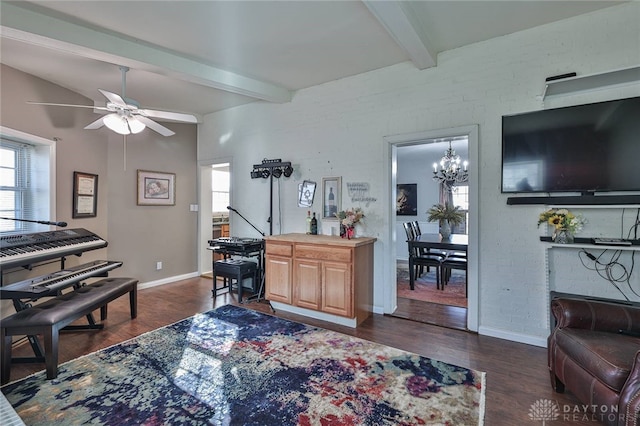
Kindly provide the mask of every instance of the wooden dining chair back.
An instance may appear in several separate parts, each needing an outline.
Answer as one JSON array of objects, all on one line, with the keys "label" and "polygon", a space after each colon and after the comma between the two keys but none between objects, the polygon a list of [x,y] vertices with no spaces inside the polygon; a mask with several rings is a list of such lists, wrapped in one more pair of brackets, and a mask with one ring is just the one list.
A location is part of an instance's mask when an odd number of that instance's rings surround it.
[{"label": "wooden dining chair back", "polygon": [[416,236],[413,226],[411,222],[402,223],[407,236],[407,242],[409,254],[409,264],[410,286],[411,291],[415,289],[415,280],[424,273],[424,269],[426,266],[428,272],[430,267],[434,267],[436,271],[436,284],[438,289],[441,282],[441,263],[445,257],[442,253],[431,253],[419,250],[411,245],[410,241],[414,240]]},{"label": "wooden dining chair back", "polygon": [[415,236],[418,236],[422,234],[418,221],[414,221],[410,223],[412,224],[411,225]]}]

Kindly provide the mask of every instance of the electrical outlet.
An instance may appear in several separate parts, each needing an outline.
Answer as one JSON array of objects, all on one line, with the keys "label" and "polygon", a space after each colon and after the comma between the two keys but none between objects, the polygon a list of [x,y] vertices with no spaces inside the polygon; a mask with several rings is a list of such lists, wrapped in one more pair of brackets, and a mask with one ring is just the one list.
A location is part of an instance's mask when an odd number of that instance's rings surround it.
[{"label": "electrical outlet", "polygon": [[159,262],[156,262],[156,270],[161,270],[163,266],[162,262],[161,261],[157,261]]}]

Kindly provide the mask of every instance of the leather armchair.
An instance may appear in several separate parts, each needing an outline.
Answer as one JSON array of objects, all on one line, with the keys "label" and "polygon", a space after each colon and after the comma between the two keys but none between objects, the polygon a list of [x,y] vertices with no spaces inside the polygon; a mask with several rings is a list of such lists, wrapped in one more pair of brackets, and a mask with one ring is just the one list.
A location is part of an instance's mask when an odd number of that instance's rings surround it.
[{"label": "leather armchair", "polygon": [[561,394],[566,389],[573,393],[582,404],[587,405],[597,419],[610,426],[632,426],[640,425],[640,306],[582,299],[558,298],[551,301],[551,309],[557,323],[548,339],[548,361],[552,387]]}]

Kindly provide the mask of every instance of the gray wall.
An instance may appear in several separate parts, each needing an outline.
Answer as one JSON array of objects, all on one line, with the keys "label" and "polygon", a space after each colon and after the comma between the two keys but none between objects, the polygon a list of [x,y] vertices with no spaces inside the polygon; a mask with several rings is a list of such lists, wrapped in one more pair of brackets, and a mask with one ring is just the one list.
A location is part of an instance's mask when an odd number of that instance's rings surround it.
[{"label": "gray wall", "polygon": [[[67,264],[71,266],[97,259],[124,260],[124,266],[112,272],[112,276],[131,276],[143,283],[151,284],[197,273],[197,213],[190,212],[189,205],[197,203],[197,171],[196,167],[197,125],[163,123],[177,133],[171,137],[164,137],[150,130],[127,137],[126,170],[124,162],[123,137],[104,128],[97,130],[84,130],[83,127],[98,118],[90,109],[37,106],[26,104],[26,100],[91,105],[92,101],[71,91],[2,65],[0,77],[2,95],[0,122],[3,126],[48,139],[59,138],[56,144],[57,190],[57,220],[68,222],[68,228],[84,228],[95,233],[109,242],[108,248],[84,253],[81,257],[70,257]],[[136,183],[137,169],[176,173],[176,206],[136,206]],[[97,218],[71,219],[73,178],[75,170],[99,175]],[[46,267],[33,270],[32,275],[40,275],[46,272]],[[156,261],[163,261],[163,269],[156,272]],[[20,277],[13,275],[12,282]]]}]

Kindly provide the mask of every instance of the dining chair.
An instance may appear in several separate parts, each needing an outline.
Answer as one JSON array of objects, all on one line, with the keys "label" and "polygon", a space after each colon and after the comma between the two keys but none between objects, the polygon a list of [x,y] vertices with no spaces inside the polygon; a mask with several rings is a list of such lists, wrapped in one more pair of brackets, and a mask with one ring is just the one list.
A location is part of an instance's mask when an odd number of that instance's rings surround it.
[{"label": "dining chair", "polygon": [[421,276],[424,272],[424,268],[426,267],[428,272],[431,266],[435,267],[436,275],[436,285],[438,289],[441,281],[441,263],[445,257],[443,254],[437,253],[431,253],[427,252],[423,254],[418,250],[410,246],[409,241],[413,240],[415,236],[411,222],[402,223],[407,236],[407,243],[409,250],[409,264],[410,286],[411,291],[415,289],[415,279]]},{"label": "dining chair", "polygon": [[458,270],[465,270],[465,298],[467,297],[468,287],[468,264],[466,252],[449,252],[441,263],[441,282],[439,286],[440,290],[444,290],[444,286],[448,283],[451,277],[451,272],[453,269]]}]

